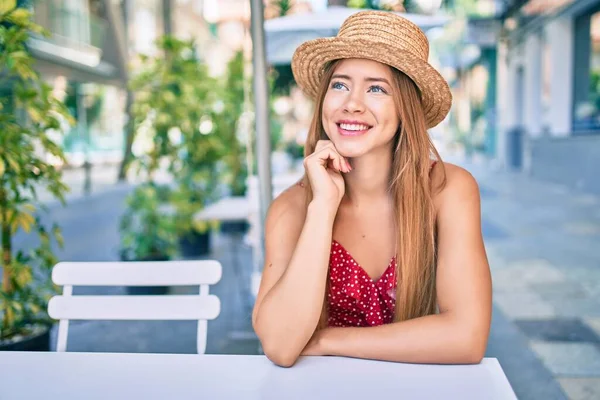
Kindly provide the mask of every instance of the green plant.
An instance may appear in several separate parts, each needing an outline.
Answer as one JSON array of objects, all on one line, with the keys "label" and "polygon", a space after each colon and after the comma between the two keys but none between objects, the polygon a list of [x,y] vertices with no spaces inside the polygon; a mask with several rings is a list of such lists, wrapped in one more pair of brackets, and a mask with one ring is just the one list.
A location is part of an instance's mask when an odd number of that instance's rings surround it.
[{"label": "green plant", "polygon": [[292,158],[294,160],[299,160],[303,158],[304,156],[304,146],[300,144],[297,141],[293,140],[292,141],[288,141],[285,145],[285,152],[289,154]]},{"label": "green plant", "polygon": [[145,183],[135,188],[133,192],[128,196],[126,202],[127,206],[126,211],[120,220],[121,248],[121,259],[126,260],[148,260],[169,259],[175,255],[177,248],[177,244],[175,236],[175,223],[168,206],[169,188],[152,183]]},{"label": "green plant", "polygon": [[[35,324],[47,324],[51,322],[45,311],[48,299],[55,291],[50,279],[50,270],[57,261],[52,248],[52,239],[62,246],[62,238],[58,226],[46,227],[36,213],[37,189],[44,187],[64,204],[64,195],[69,188],[62,182],[61,172],[46,160],[48,156],[64,160],[63,150],[48,136],[50,131],[62,131],[65,123],[73,123],[65,107],[52,94],[52,90],[33,68],[34,60],[27,48],[26,43],[31,34],[44,34],[43,29],[32,23],[29,10],[17,7],[15,0],[0,1],[0,206],[2,285],[0,293],[0,340],[6,340],[19,335],[27,335]],[[37,232],[40,244],[28,252],[12,248],[14,235],[21,230],[26,233]]]},{"label": "green plant", "polygon": [[193,224],[193,215],[215,199],[218,179],[217,164],[230,149],[231,132],[226,129],[220,119],[226,119],[224,110],[219,110],[216,104],[226,105],[222,98],[222,86],[218,80],[208,75],[207,66],[197,58],[194,42],[180,40],[169,35],[158,38],[157,46],[163,54],[154,57],[142,56],[142,70],[132,81],[131,88],[135,94],[135,100],[132,106],[136,139],[146,150],[137,156],[138,172],[146,173],[147,182],[152,182],[162,162],[166,162],[167,171],[174,180],[169,200],[174,209],[175,233],[182,236],[192,230],[205,231],[207,227]]},{"label": "green plant", "polygon": [[149,174],[151,180],[154,173],[158,170],[161,160],[167,160],[168,172],[175,176],[185,167],[181,157],[189,153],[188,144],[196,147],[203,153],[208,154],[215,141],[209,134],[198,135],[200,124],[210,116],[213,104],[217,98],[217,82],[208,75],[207,67],[197,59],[194,42],[185,41],[166,35],[157,39],[157,47],[163,54],[155,56],[141,56],[142,66],[141,71],[131,80],[131,88],[135,94],[135,100],[132,106],[136,136],[135,141],[142,142],[146,150],[137,157],[138,168]]},{"label": "green plant", "polygon": [[247,168],[245,160],[246,146],[238,137],[240,118],[244,111],[245,93],[244,89],[247,83],[244,73],[244,60],[242,51],[238,51],[228,63],[226,73],[220,83],[218,105],[212,116],[215,123],[215,134],[220,140],[221,151],[220,158],[224,165],[222,173],[222,179],[229,187],[232,195],[237,196],[244,195],[246,188]]},{"label": "green plant", "polygon": [[291,12],[294,7],[296,1],[292,0],[274,0],[270,2],[277,10],[278,16],[281,17],[285,16]]}]

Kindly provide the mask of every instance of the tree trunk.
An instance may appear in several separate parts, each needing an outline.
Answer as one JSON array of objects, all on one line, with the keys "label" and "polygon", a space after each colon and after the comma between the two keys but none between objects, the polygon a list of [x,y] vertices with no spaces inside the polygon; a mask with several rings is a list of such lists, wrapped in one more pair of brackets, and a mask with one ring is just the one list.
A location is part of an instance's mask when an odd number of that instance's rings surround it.
[{"label": "tree trunk", "polygon": [[128,120],[125,129],[125,136],[126,134],[124,152],[123,158],[120,165],[118,175],[118,180],[122,182],[126,180],[127,172],[129,165],[133,158],[132,147],[135,136],[135,131],[134,118],[132,114],[132,110],[133,99],[134,95],[132,91],[128,89],[126,97],[126,113]]},{"label": "tree trunk", "polygon": [[[123,158],[120,165],[117,179],[121,182],[125,181],[127,176],[127,170],[132,158],[132,147],[134,139],[134,131],[133,116],[131,111],[131,107],[133,103],[133,94],[131,90],[127,88],[125,112],[127,116],[127,123],[125,127],[125,143],[123,155]],[[127,56],[130,57],[130,44],[129,25],[131,18],[131,11],[132,4],[130,0],[124,0],[122,4],[123,19],[125,27],[127,50]]]},{"label": "tree trunk", "polygon": [[173,33],[172,28],[172,19],[171,15],[172,5],[172,1],[170,0],[162,0],[163,16],[163,22],[164,34],[166,35],[170,35]]},{"label": "tree trunk", "polygon": [[[6,204],[6,193],[4,189],[0,189],[0,211],[2,214],[1,235],[2,233],[2,266],[3,272],[2,291],[6,294],[11,293],[13,289],[12,286],[10,270],[11,258],[11,233]],[[6,301],[4,305],[2,327],[2,332],[10,326],[10,321],[12,318],[12,314]]]}]

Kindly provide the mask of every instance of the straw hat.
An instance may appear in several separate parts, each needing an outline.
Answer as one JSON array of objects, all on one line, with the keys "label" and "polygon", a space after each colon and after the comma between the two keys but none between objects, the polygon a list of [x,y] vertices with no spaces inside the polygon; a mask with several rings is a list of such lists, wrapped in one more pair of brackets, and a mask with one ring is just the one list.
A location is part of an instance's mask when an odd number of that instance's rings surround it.
[{"label": "straw hat", "polygon": [[339,59],[360,58],[374,60],[391,66],[403,72],[414,81],[421,92],[422,104],[427,127],[434,127],[445,118],[451,106],[452,96],[447,83],[441,75],[427,62],[429,53],[429,44],[425,35],[417,25],[395,13],[382,11],[363,11],[352,15],[345,20],[336,37],[315,39],[304,43],[295,51],[292,61],[292,69],[296,81],[303,91],[312,98],[316,97],[324,69],[328,62]]}]

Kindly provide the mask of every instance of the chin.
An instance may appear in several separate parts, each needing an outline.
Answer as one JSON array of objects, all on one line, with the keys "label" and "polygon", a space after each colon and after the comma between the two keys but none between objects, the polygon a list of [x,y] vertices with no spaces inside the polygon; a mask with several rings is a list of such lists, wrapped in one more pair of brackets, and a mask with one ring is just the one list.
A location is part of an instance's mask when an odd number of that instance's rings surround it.
[{"label": "chin", "polygon": [[334,144],[339,154],[344,157],[349,158],[354,158],[359,157],[367,153],[369,149],[363,145],[359,143],[350,143],[346,142],[345,143],[343,139],[335,142]]}]

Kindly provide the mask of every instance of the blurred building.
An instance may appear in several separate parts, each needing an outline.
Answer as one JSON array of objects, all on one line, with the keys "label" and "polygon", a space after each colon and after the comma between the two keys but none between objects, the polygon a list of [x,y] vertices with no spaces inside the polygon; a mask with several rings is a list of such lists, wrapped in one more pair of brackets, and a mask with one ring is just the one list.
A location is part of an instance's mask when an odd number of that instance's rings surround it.
[{"label": "blurred building", "polygon": [[134,74],[139,65],[137,54],[156,55],[155,40],[168,32],[182,39],[195,39],[200,54],[205,54],[211,34],[203,15],[203,0],[20,0],[32,8],[34,21],[51,33],[49,37],[35,36],[30,39],[30,48],[37,61],[36,68],[47,81],[53,86],[58,97],[65,101],[77,120],[77,125],[63,136],[56,138],[65,151],[69,165],[78,166],[86,162],[118,162],[122,156],[125,136],[127,86],[130,74]]},{"label": "blurred building", "polygon": [[504,40],[500,41],[498,47],[498,79],[497,108],[498,148],[497,157],[501,164],[507,167],[520,168],[536,177],[594,193],[600,193],[600,180],[596,177],[600,168],[600,0],[512,0],[502,20]]},{"label": "blurred building", "polygon": [[[56,138],[66,152],[68,162],[73,165],[80,165],[87,161],[94,162],[92,153],[100,148],[113,151],[109,156],[117,159],[122,151],[122,130],[124,122],[124,90],[128,78],[127,65],[128,61],[127,44],[124,15],[124,5],[122,1],[97,0],[38,0],[34,1],[23,1],[23,5],[29,5],[33,12],[33,20],[46,29],[50,36],[33,35],[29,41],[29,47],[36,60],[36,68],[45,80],[53,86],[55,94],[64,101],[77,119],[77,125],[64,135]],[[92,121],[98,122],[98,130],[92,133],[90,126]]]},{"label": "blurred building", "polygon": [[126,81],[126,38],[121,10],[117,2],[105,0],[82,0],[76,1],[58,0],[33,1],[33,20],[51,33],[50,37],[33,37],[30,41],[30,49],[38,61],[36,66],[41,73],[47,77],[64,76],[86,82],[121,85]]}]

